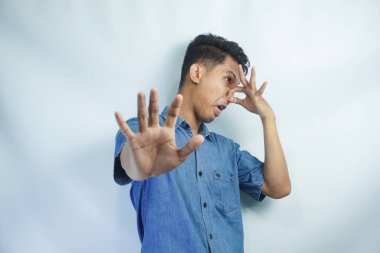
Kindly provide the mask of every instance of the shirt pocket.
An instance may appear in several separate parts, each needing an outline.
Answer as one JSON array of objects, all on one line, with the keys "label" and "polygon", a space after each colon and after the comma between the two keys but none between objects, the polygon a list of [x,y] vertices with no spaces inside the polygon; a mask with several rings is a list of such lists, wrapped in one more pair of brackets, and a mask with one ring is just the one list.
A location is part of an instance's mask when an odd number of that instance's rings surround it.
[{"label": "shirt pocket", "polygon": [[225,213],[235,210],[238,206],[237,196],[234,183],[235,182],[234,173],[228,171],[214,170],[213,173],[213,190],[214,200],[216,208]]}]

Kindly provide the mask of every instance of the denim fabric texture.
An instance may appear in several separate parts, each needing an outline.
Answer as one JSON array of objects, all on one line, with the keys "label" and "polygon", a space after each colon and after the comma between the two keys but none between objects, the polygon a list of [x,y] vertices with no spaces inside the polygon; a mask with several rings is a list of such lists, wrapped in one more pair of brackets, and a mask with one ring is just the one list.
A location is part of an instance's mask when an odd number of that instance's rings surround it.
[{"label": "denim fabric texture", "polygon": [[[216,133],[208,131],[206,125],[202,123],[199,131],[205,138],[203,144],[189,156],[187,160],[175,169],[167,173],[140,181],[135,181],[130,179],[120,165],[119,155],[127,140],[119,129],[116,135],[115,146],[114,180],[120,185],[131,184],[130,197],[137,214],[137,226],[140,239],[142,245],[141,252],[154,253],[188,252],[195,253],[210,252],[225,253],[237,253],[244,252],[242,215],[240,205],[240,190],[258,201],[262,201],[265,197],[261,192],[263,181],[263,162],[248,152],[240,150],[239,145],[232,140]],[[178,117],[175,130],[175,139],[177,147],[183,147],[192,136],[191,126],[180,116]],[[133,132],[138,132],[138,121],[136,117],[126,120]],[[165,106],[159,117],[160,126],[164,124],[169,107]]]}]

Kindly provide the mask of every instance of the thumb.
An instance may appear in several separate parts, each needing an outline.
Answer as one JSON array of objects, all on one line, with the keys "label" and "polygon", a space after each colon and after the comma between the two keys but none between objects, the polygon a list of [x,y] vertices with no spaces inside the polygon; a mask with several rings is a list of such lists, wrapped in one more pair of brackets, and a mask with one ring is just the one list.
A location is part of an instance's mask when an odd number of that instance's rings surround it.
[{"label": "thumb", "polygon": [[178,150],[178,155],[180,159],[181,160],[185,160],[187,157],[189,155],[203,143],[204,139],[204,138],[202,135],[198,134],[194,136],[186,143],[187,144]]}]

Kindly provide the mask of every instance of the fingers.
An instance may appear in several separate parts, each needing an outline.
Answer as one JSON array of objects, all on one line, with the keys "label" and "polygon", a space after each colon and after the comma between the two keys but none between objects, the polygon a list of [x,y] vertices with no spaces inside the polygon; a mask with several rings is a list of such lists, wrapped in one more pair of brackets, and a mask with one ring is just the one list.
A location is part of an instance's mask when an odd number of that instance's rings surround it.
[{"label": "fingers", "polygon": [[237,86],[232,89],[228,91],[227,95],[227,99],[228,99],[236,92],[244,92],[244,87],[238,86]]},{"label": "fingers", "polygon": [[244,100],[245,99],[241,99],[237,97],[232,97],[228,100],[232,103],[238,104],[242,105]]},{"label": "fingers", "polygon": [[143,92],[139,92],[138,95],[138,116],[139,128],[139,132],[144,132],[147,128],[147,112],[146,108],[145,95]]},{"label": "fingers", "polygon": [[150,90],[149,114],[149,127],[157,127],[159,126],[158,119],[159,114],[158,95],[158,89],[154,88]]},{"label": "fingers", "polygon": [[133,137],[134,135],[133,131],[130,129],[128,125],[125,121],[123,117],[120,112],[115,112],[115,117],[120,129],[125,136],[129,139]]},{"label": "fingers", "polygon": [[178,150],[178,155],[181,161],[185,160],[187,157],[189,155],[195,150],[203,143],[204,139],[205,138],[201,135],[199,134],[194,136],[187,142],[187,143],[185,146]]},{"label": "fingers", "polygon": [[239,72],[240,80],[244,87],[250,86],[249,85],[249,84],[246,78],[242,67],[240,63],[239,65]]},{"label": "fingers", "polygon": [[267,85],[267,81],[265,81],[261,86],[259,90],[258,91],[259,94],[262,95],[263,95],[265,89]]},{"label": "fingers", "polygon": [[166,119],[165,126],[172,128],[176,127],[175,126],[182,102],[183,98],[181,94],[177,94],[174,98],[168,111]]},{"label": "fingers", "polygon": [[244,92],[245,94],[245,87],[237,86],[236,86],[227,93],[227,98],[229,102],[238,104],[242,104],[242,103],[244,99],[241,99],[237,97],[234,97],[234,93],[237,92]]},{"label": "fingers", "polygon": [[252,67],[251,70],[250,82],[249,82],[251,86],[253,89],[254,90],[256,90],[256,72],[254,67]]}]

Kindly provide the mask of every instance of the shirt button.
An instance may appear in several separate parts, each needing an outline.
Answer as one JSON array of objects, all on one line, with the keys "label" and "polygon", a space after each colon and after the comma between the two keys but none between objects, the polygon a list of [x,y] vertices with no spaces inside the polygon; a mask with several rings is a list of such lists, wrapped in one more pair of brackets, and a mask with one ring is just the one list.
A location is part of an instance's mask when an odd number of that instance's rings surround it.
[{"label": "shirt button", "polygon": [[199,171],[198,174],[200,176],[202,176],[203,172],[202,174],[202,171]]},{"label": "shirt button", "polygon": [[205,201],[203,204],[204,208],[208,207],[207,206],[207,203]]},{"label": "shirt button", "polygon": [[212,234],[209,234],[209,238],[212,239]]}]

